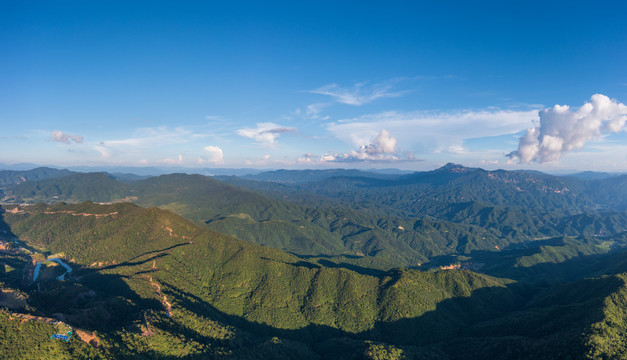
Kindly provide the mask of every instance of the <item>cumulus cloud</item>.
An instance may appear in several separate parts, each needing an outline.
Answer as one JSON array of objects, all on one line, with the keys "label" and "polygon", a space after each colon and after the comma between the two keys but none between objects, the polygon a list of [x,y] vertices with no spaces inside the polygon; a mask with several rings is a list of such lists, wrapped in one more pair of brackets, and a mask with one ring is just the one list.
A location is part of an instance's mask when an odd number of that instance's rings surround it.
[{"label": "cumulus cloud", "polygon": [[542,163],[559,160],[563,154],[570,151],[582,149],[586,142],[600,138],[606,134],[619,132],[624,128],[627,117],[627,106],[601,94],[594,94],[588,102],[573,112],[567,105],[556,105],[552,108],[544,109],[539,112],[539,126],[528,129],[519,140],[518,149],[508,154],[510,158],[523,163],[537,162]]},{"label": "cumulus cloud", "polygon": [[223,157],[223,151],[220,147],[216,146],[206,146],[202,149],[204,150],[204,155],[200,157],[198,163],[202,164],[206,163],[221,164],[224,162]]},{"label": "cumulus cloud", "polygon": [[358,161],[373,162],[415,161],[413,154],[406,152],[401,152],[397,151],[397,139],[392,136],[387,130],[383,129],[378,134],[370,143],[361,146],[356,150],[350,150],[349,152],[341,153],[330,152],[319,157],[312,154],[306,154],[299,158],[297,162],[305,164],[332,162],[354,162]]},{"label": "cumulus cloud", "polygon": [[50,140],[63,143],[67,144],[71,144],[72,142],[77,143],[83,143],[84,139],[83,136],[77,135],[73,135],[65,133],[59,130],[52,131]]},{"label": "cumulus cloud", "polygon": [[394,81],[369,85],[365,82],[355,84],[353,87],[347,88],[341,87],[335,83],[326,85],[317,89],[311,90],[309,92],[317,94],[326,95],[331,97],[337,102],[350,105],[358,106],[366,104],[381,98],[400,97],[406,93],[406,91],[392,91]]},{"label": "cumulus cloud", "polygon": [[263,145],[271,145],[275,143],[276,138],[278,138],[281,133],[292,132],[298,131],[294,128],[284,127],[274,123],[268,122],[266,123],[257,123],[257,128],[243,128],[236,131],[237,134],[244,137],[252,138],[257,142]]},{"label": "cumulus cloud", "polygon": [[380,131],[380,132],[374,140],[372,144],[365,145],[360,148],[360,152],[371,156],[379,154],[394,154],[397,144],[397,140],[389,134],[391,133],[384,129]]}]

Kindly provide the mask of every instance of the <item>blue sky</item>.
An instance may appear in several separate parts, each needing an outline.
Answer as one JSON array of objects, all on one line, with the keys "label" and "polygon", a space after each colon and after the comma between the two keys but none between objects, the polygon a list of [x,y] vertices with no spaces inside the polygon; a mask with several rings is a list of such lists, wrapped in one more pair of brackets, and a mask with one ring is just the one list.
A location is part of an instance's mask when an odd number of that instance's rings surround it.
[{"label": "blue sky", "polygon": [[627,93],[627,28],[624,20],[627,4],[620,1],[574,2],[466,2],[352,1],[278,2],[4,1],[0,3],[0,163],[31,163],[66,166],[81,165],[295,168],[324,168],[328,167],[430,169],[450,161],[484,168],[627,171],[627,137],[625,124]]}]

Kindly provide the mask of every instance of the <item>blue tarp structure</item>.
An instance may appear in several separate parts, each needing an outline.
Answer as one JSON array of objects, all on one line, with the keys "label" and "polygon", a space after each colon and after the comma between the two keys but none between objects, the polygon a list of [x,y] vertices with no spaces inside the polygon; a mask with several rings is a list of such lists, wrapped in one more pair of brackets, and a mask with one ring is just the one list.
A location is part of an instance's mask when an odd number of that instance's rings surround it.
[{"label": "blue tarp structure", "polygon": [[52,339],[56,339],[63,340],[67,342],[71,339],[72,333],[72,331],[68,331],[66,335],[60,334],[54,334],[49,338]]}]

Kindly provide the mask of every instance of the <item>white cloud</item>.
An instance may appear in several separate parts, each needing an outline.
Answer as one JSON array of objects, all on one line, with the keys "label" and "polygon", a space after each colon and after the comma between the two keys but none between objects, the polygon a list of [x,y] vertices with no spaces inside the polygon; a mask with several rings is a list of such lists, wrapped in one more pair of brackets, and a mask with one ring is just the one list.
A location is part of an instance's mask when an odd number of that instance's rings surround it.
[{"label": "white cloud", "polygon": [[111,150],[101,144],[93,146],[95,147],[93,148],[100,153],[102,157],[106,158],[111,157]]},{"label": "white cloud", "polygon": [[183,164],[183,156],[180,154],[179,154],[177,159],[173,159],[169,158],[163,159],[161,162],[168,165],[179,165]]},{"label": "white cloud", "polygon": [[398,142],[404,144],[404,148],[423,153],[442,153],[447,152],[458,153],[465,150],[463,142],[467,139],[496,136],[516,133],[522,128],[527,127],[539,118],[537,110],[520,111],[493,109],[487,110],[469,110],[450,113],[402,112],[393,111],[366,115],[355,118],[341,120],[327,125],[327,129],[337,138],[358,147],[368,145],[383,127],[394,135]]},{"label": "white cloud", "polygon": [[127,154],[134,153],[148,149],[170,145],[186,143],[193,140],[204,137],[204,135],[194,133],[181,127],[170,129],[164,126],[154,128],[145,128],[137,129],[133,137],[119,140],[107,140],[100,142],[92,148],[97,151],[104,157],[110,157],[116,152]]},{"label": "white cloud", "polygon": [[381,98],[399,97],[408,92],[406,91],[392,91],[395,81],[390,81],[388,82],[369,85],[365,82],[355,84],[352,88],[343,88],[336,84],[329,84],[314,90],[310,90],[309,92],[317,94],[326,95],[332,97],[336,102],[351,105],[358,106],[366,104]]},{"label": "white cloud", "polygon": [[341,153],[331,152],[318,157],[312,154],[306,154],[297,160],[302,164],[322,163],[331,162],[356,162],[360,161],[369,162],[384,162],[407,161],[417,161],[410,152],[401,152],[397,151],[397,147],[398,141],[387,130],[383,129],[378,134],[370,143],[361,146],[356,150],[351,150],[345,153]]},{"label": "white cloud", "polygon": [[602,135],[621,131],[625,126],[627,118],[627,106],[601,94],[596,94],[591,97],[591,101],[586,103],[575,111],[570,110],[568,105],[556,105],[552,108],[544,109],[539,112],[539,126],[529,128],[519,141],[518,149],[508,154],[509,157],[523,163],[537,162],[542,163],[556,161],[560,159],[564,153],[583,148],[586,143],[592,140],[600,139]]},{"label": "white cloud", "polygon": [[320,114],[323,110],[325,108],[332,104],[328,103],[315,103],[307,106],[305,110],[305,114],[307,118],[312,119],[320,119],[325,120],[329,118],[329,116],[321,116]]},{"label": "white cloud", "polygon": [[252,138],[257,142],[263,145],[271,145],[275,143],[276,138],[278,138],[281,133],[292,132],[298,131],[294,128],[285,127],[278,125],[274,123],[269,122],[267,123],[257,123],[257,128],[243,128],[236,131],[237,134],[244,137]]},{"label": "white cloud", "polygon": [[373,143],[360,147],[360,152],[364,153],[370,156],[380,154],[394,154],[397,144],[397,140],[393,137],[390,134],[387,130],[383,129],[377,136],[373,141]]},{"label": "white cloud", "polygon": [[180,128],[170,129],[164,126],[156,128],[144,128],[136,130],[134,137],[120,140],[111,140],[102,142],[103,145],[109,147],[125,147],[148,148],[188,142],[191,138],[196,137],[191,131]]},{"label": "white cloud", "polygon": [[84,139],[83,136],[77,135],[73,135],[65,133],[59,130],[52,131],[50,140],[63,143],[67,144],[71,144],[72,142],[77,143],[83,143]]},{"label": "white cloud", "polygon": [[206,155],[200,157],[198,161],[199,164],[210,163],[217,164],[221,164],[224,162],[223,157],[223,151],[220,147],[214,146],[205,146],[203,149]]}]

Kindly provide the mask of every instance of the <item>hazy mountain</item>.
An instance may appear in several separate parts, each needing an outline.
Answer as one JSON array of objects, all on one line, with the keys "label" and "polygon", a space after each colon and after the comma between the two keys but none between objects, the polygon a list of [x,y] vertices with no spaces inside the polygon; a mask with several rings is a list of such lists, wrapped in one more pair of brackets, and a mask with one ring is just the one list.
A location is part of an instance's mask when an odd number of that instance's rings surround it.
[{"label": "hazy mountain", "polygon": [[309,183],[318,182],[333,177],[338,177],[342,176],[349,177],[365,177],[377,179],[394,179],[400,176],[399,174],[387,174],[370,171],[364,171],[352,169],[331,169],[327,170],[279,170],[264,172],[258,174],[241,176],[241,178],[252,180],[292,184],[299,183]]},{"label": "hazy mountain", "polygon": [[0,170],[0,186],[4,186],[8,185],[17,184],[28,181],[42,180],[42,179],[63,177],[72,174],[72,172],[66,169],[61,170],[44,167],[40,167],[28,170]]},{"label": "hazy mountain", "polygon": [[567,175],[565,176],[577,178],[583,180],[597,180],[609,178],[617,176],[624,175],[625,174],[619,173],[598,172],[590,171],[582,171],[584,172],[580,172]]},{"label": "hazy mountain", "polygon": [[68,177],[24,183],[5,188],[5,200],[22,201],[131,201],[144,206],[157,206],[174,211],[198,224],[253,243],[271,246],[307,256],[332,256],[329,261],[383,269],[399,266],[416,266],[442,255],[466,255],[479,250],[497,251],[514,244],[556,236],[609,236],[627,230],[627,214],[620,212],[621,197],[602,199],[603,190],[591,190],[596,186],[619,193],[623,191],[620,177],[591,183],[534,172],[487,171],[450,164],[440,169],[385,179],[366,177],[331,177],[316,183],[286,184],[226,178],[236,184],[247,186],[254,185],[260,193],[237,187],[202,175],[170,174],[122,184],[105,173],[76,174]]}]

